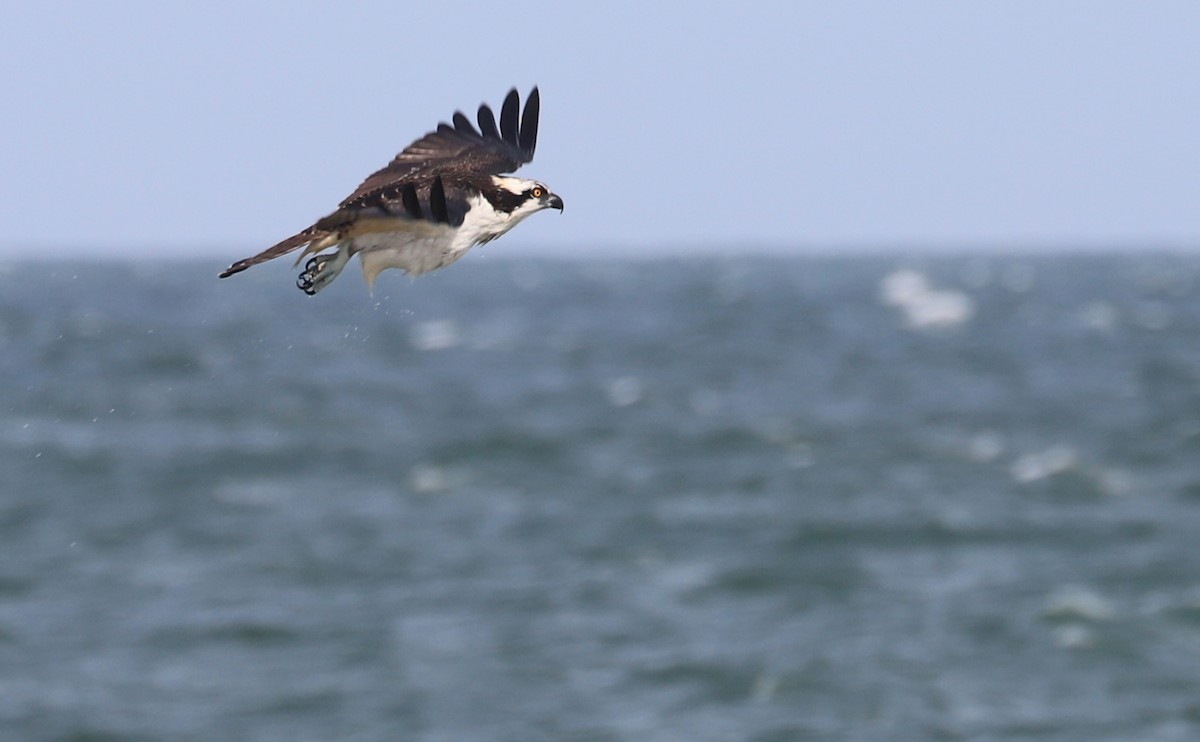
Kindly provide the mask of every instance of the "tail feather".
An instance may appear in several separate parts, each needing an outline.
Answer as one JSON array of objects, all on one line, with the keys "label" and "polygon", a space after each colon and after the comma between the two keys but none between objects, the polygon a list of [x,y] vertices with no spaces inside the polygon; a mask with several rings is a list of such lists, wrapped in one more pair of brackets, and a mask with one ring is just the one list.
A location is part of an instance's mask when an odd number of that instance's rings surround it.
[{"label": "tail feather", "polygon": [[332,234],[328,231],[311,227],[292,236],[253,256],[237,261],[219,274],[219,278],[226,278],[253,266],[291,252],[307,244],[323,240]]}]

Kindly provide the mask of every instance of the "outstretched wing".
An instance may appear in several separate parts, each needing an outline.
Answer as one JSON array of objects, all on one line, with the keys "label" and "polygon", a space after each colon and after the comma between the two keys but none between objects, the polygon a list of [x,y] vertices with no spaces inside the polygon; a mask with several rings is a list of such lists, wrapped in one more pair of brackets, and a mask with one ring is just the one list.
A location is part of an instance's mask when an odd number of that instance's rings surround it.
[{"label": "outstretched wing", "polygon": [[385,167],[369,176],[356,190],[338,206],[345,207],[369,200],[381,192],[409,184],[427,185],[436,175],[449,180],[457,176],[510,173],[533,159],[536,146],[540,101],[538,89],[534,86],[521,113],[519,94],[515,88],[508,93],[501,108],[499,126],[491,108],[484,103],[478,108],[478,131],[463,113],[457,111],[452,118],[453,124],[440,123],[437,128],[410,144]]},{"label": "outstretched wing", "polygon": [[538,89],[534,86],[521,112],[519,95],[515,88],[509,92],[502,105],[499,122],[488,105],[481,105],[477,114],[478,131],[460,111],[453,114],[453,125],[443,123],[404,149],[388,165],[370,176],[333,212],[308,228],[251,257],[236,262],[219,275],[223,278],[308,245],[304,255],[361,233],[388,231],[420,231],[428,229],[427,223],[460,226],[468,209],[469,192],[462,181],[475,176],[512,172],[532,159],[536,145],[540,102]]}]

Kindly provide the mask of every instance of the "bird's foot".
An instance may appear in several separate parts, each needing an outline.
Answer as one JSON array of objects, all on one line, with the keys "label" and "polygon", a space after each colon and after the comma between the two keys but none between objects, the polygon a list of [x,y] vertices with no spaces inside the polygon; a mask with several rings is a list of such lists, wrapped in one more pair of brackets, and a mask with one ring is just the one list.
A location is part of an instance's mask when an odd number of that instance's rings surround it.
[{"label": "bird's foot", "polygon": [[334,252],[314,256],[305,265],[305,269],[297,278],[297,287],[310,296],[314,295],[340,274],[349,257],[348,251],[340,249]]}]

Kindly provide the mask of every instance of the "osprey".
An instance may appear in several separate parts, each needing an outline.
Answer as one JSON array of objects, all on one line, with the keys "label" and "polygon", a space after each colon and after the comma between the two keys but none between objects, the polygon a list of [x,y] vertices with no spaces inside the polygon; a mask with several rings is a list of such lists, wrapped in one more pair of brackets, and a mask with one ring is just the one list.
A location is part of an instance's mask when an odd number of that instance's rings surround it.
[{"label": "osprey", "polygon": [[314,253],[297,280],[297,287],[312,296],[336,278],[353,255],[359,255],[368,289],[382,270],[395,267],[417,276],[451,264],[476,245],[486,243],[508,232],[527,216],[547,208],[563,209],[563,200],[541,182],[504,175],[531,161],[536,147],[540,99],[535,86],[519,116],[520,99],[515,88],[504,99],[498,126],[493,112],[485,103],[478,108],[478,131],[461,111],[454,114],[452,124],[442,123],[399,153],[387,166],[369,176],[336,210],[307,228],[256,255],[234,263],[220,274],[221,279],[305,246],[296,263]]}]

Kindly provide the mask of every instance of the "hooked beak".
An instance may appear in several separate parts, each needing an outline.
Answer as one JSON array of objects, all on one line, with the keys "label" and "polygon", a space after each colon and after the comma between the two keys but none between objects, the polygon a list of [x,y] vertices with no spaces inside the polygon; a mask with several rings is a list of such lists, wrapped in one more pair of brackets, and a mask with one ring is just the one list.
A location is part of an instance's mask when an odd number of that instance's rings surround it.
[{"label": "hooked beak", "polygon": [[565,207],[562,200],[557,194],[550,194],[546,203],[548,208],[553,208],[558,209],[561,213]]}]

